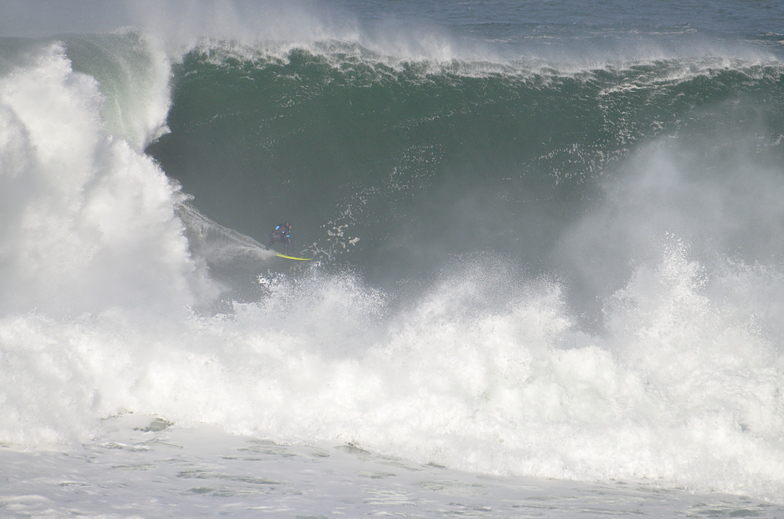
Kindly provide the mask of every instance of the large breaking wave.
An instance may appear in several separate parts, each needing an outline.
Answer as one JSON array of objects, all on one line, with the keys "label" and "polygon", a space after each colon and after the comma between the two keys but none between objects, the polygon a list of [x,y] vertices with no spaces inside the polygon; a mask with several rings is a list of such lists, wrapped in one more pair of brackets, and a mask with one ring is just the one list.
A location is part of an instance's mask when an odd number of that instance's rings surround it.
[{"label": "large breaking wave", "polygon": [[[2,41],[6,62],[0,82],[1,309],[0,442],[33,448],[88,440],[101,434],[101,419],[123,412],[148,413],[188,426],[210,422],[230,431],[292,442],[345,441],[377,452],[474,471],[585,479],[647,479],[671,485],[776,496],[784,484],[782,365],[782,247],[777,237],[784,178],[779,164],[781,73],[778,63],[706,58],[613,63],[577,70],[539,63],[397,60],[352,44],[246,46],[214,41],[192,50],[174,64],[170,94],[169,62],[156,47],[133,32],[98,38]],[[272,257],[257,244],[279,218],[295,220],[299,250],[317,256],[312,266],[295,268]]]}]

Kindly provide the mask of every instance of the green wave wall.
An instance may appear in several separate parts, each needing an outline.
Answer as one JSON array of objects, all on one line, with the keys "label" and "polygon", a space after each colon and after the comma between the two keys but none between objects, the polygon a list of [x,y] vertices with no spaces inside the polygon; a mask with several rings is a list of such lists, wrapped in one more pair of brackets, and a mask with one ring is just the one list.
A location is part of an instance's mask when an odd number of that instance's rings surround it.
[{"label": "green wave wall", "polygon": [[[313,254],[333,265],[347,265],[380,282],[397,282],[429,274],[454,256],[488,251],[518,261],[530,270],[557,272],[571,261],[563,258],[564,242],[585,217],[606,203],[610,192],[644,162],[652,142],[669,149],[698,182],[712,182],[727,163],[725,154],[771,165],[782,159],[778,140],[784,134],[782,68],[778,62],[750,62],[710,57],[628,62],[608,62],[580,68],[533,61],[481,62],[397,60],[348,43],[332,42],[307,46],[268,44],[242,46],[226,42],[210,42],[187,54],[174,70],[172,107],[167,121],[171,131],[148,149],[169,175],[181,182],[200,210],[214,220],[264,242],[271,227],[283,220],[293,221],[297,254]],[[629,262],[635,251],[606,254]],[[613,233],[596,239],[614,241]]]}]

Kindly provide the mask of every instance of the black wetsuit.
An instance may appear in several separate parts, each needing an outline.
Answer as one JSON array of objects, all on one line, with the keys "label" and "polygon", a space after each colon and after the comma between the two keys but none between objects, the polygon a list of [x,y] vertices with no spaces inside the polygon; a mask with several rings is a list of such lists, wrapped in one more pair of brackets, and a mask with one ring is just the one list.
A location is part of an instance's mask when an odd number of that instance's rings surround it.
[{"label": "black wetsuit", "polygon": [[285,244],[287,253],[291,244],[290,226],[286,226],[285,224],[278,224],[275,228],[270,234],[270,242],[266,245],[268,250],[273,244],[277,242]]}]

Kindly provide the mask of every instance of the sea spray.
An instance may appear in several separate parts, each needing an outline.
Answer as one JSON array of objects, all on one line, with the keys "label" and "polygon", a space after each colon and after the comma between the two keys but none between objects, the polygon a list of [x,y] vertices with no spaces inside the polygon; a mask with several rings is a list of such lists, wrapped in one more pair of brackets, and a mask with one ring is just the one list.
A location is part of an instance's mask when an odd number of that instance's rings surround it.
[{"label": "sea spray", "polygon": [[159,41],[134,30],[126,29],[111,34],[99,35],[94,34],[70,35],[64,38],[65,51],[74,71],[91,76],[95,80],[104,100],[101,105],[102,117],[108,130],[113,136],[124,139],[135,151],[141,151],[153,141],[169,131],[165,121],[170,107],[171,95],[169,85],[171,73],[171,58],[161,49]]},{"label": "sea spray", "polygon": [[780,354],[773,351],[762,333],[750,331],[746,319],[729,318],[707,296],[698,279],[699,267],[676,249],[654,271],[641,270],[613,304],[606,336],[581,333],[566,315],[557,286],[547,282],[517,284],[499,304],[476,305],[495,291],[480,267],[468,265],[427,289],[406,308],[390,311],[383,295],[363,287],[357,280],[314,274],[293,284],[283,279],[272,283],[258,303],[239,305],[234,314],[163,322],[137,316],[120,310],[71,321],[58,321],[33,315],[3,319],[4,358],[14,368],[4,394],[13,396],[13,414],[5,413],[4,441],[36,444],[86,439],[97,432],[100,418],[123,412],[153,414],[183,425],[213,423],[235,433],[252,434],[287,442],[347,441],[376,452],[473,471],[577,479],[644,479],[696,489],[772,493],[781,488],[782,457],[777,438],[782,422]]},{"label": "sea spray", "polygon": [[[776,437],[782,425],[780,384],[782,379],[781,353],[774,344],[779,334],[775,320],[762,319],[740,298],[729,297],[720,287],[734,284],[747,276],[747,269],[718,269],[712,273],[690,258],[687,250],[682,244],[674,243],[656,268],[640,267],[623,290],[617,292],[608,306],[608,327],[612,334],[606,346],[644,382],[647,395],[658,409],[645,418],[662,435],[650,444],[649,449],[662,449],[664,456],[679,460],[676,478],[688,477],[744,492],[755,478],[778,471],[782,460]],[[725,475],[728,471],[741,477],[729,481]]]},{"label": "sea spray", "polygon": [[101,112],[105,102],[93,77],[74,72],[61,44],[54,43],[42,47],[34,66],[19,69],[0,79],[3,123],[2,152],[3,234],[1,238],[4,253],[1,307],[5,312],[37,311],[75,314],[100,310],[114,305],[172,310],[192,304],[199,290],[209,290],[191,260],[181,222],[174,216],[174,203],[181,197],[175,184],[146,156],[120,136],[110,133]]},{"label": "sea spray", "polygon": [[[220,481],[246,481],[269,505],[268,487],[293,488],[257,477],[196,468],[202,449],[182,450],[151,434],[150,422],[184,433],[217,429],[208,444],[227,442],[225,433],[255,436],[250,445],[227,454],[224,459],[258,460],[262,451],[294,476],[280,443],[327,445],[317,464],[335,447],[399,467],[411,460],[481,473],[628,482],[780,499],[782,493],[781,276],[773,230],[778,211],[756,199],[776,200],[781,66],[777,63],[681,56],[573,67],[525,60],[492,64],[367,57],[354,42],[308,46],[285,42],[282,60],[226,57],[210,62],[197,50],[176,66],[170,133],[148,149],[159,164],[139,152],[163,127],[165,58],[138,62],[130,76],[149,69],[151,111],[103,83],[123,67],[101,76],[67,39],[65,44],[47,44],[0,79],[0,159],[2,166],[2,307],[0,353],[0,443],[11,448],[78,450],[86,442],[89,462],[112,462],[106,474],[140,470],[154,483],[167,468],[188,497],[235,497]],[[330,241],[330,224],[361,197],[363,211],[334,224],[360,242],[337,262],[293,267],[258,245],[285,211],[295,212],[298,244]],[[240,258],[250,264],[242,299],[225,291],[218,311],[213,307],[215,262]],[[570,295],[575,277],[564,266],[582,269],[601,286],[584,297],[604,312],[588,327]],[[130,415],[146,442],[131,445],[103,440]],[[723,140],[699,139],[719,121],[733,121]],[[210,186],[190,198],[165,176],[176,176],[184,186]],[[171,448],[145,467],[137,453]],[[439,477],[428,473],[416,488],[438,488]],[[83,487],[49,477],[62,492]],[[197,240],[219,229],[223,237],[206,244]],[[590,239],[562,246],[582,230]],[[231,48],[232,42],[214,42],[204,48]],[[668,231],[691,247],[668,242]],[[376,470],[364,479],[393,478]],[[372,275],[385,270],[385,288]],[[142,124],[117,124],[136,116]],[[57,467],[80,466],[71,459]]]}]

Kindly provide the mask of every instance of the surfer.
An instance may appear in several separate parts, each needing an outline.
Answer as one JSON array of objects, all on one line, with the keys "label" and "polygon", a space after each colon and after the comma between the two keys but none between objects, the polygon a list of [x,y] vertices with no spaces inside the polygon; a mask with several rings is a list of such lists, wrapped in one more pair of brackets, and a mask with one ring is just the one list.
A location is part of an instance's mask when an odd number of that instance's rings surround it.
[{"label": "surfer", "polygon": [[288,222],[277,225],[274,230],[270,234],[270,240],[266,247],[268,250],[275,243],[277,242],[285,244],[286,253],[288,253],[291,242],[291,237],[290,233],[292,228],[292,224]]}]

